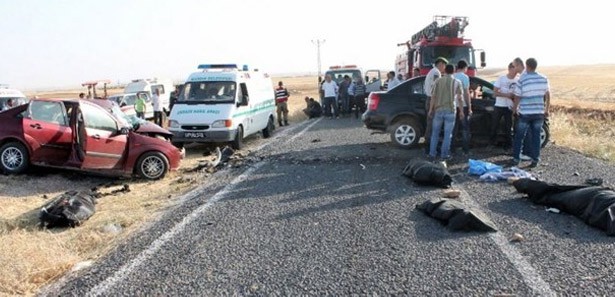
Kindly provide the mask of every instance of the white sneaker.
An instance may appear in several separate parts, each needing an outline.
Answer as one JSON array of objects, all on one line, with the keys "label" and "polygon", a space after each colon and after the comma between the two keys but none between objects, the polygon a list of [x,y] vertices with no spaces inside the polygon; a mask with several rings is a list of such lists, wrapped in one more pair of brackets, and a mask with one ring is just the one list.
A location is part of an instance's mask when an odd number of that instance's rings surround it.
[{"label": "white sneaker", "polygon": [[527,161],[533,160],[530,158],[532,157],[526,156],[528,155],[521,154],[520,156],[520,160]]}]

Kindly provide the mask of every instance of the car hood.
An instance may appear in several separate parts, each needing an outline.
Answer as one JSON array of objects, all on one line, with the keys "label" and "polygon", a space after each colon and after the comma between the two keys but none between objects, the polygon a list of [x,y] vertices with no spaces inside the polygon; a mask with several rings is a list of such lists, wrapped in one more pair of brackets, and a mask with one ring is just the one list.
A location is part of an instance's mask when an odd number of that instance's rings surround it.
[{"label": "car hood", "polygon": [[149,122],[146,122],[139,124],[135,132],[142,134],[150,134],[159,135],[165,137],[171,137],[173,134],[169,131],[153,123]]}]

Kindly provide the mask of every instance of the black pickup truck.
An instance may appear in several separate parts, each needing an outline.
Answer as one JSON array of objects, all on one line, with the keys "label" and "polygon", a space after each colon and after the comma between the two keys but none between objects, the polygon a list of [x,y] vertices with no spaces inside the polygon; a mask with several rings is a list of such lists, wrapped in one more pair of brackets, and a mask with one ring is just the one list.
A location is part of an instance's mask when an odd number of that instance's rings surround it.
[{"label": "black pickup truck", "polygon": [[[390,133],[391,140],[401,148],[411,148],[416,146],[424,135],[426,124],[427,112],[425,105],[427,97],[423,89],[425,76],[420,76],[405,81],[394,88],[385,92],[373,92],[369,94],[367,111],[362,116],[362,121],[368,129],[386,133]],[[483,144],[488,144],[492,125],[492,113],[494,109],[495,100],[493,84],[477,77],[470,77],[470,88],[473,93],[472,106],[473,115],[470,119],[471,139],[472,145]],[[549,126],[546,120],[541,132],[541,146],[547,145],[549,139]],[[502,131],[500,136],[503,140],[506,134]]]}]

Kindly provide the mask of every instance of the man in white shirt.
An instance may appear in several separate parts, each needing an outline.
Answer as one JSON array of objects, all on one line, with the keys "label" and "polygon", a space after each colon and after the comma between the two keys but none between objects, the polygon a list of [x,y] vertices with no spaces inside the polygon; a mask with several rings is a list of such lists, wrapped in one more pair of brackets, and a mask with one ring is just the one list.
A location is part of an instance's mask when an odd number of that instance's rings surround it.
[{"label": "man in white shirt", "polygon": [[339,88],[335,81],[332,80],[330,75],[326,75],[325,80],[323,83],[321,88],[323,92],[324,115],[330,118],[334,118],[331,112],[331,108],[333,108],[335,118],[339,118],[339,114],[336,99],[339,89]]},{"label": "man in white shirt", "polygon": [[508,66],[508,73],[500,76],[494,84],[494,93],[496,97],[496,101],[494,107],[493,117],[492,121],[491,140],[492,145],[497,145],[497,136],[499,131],[502,127],[500,124],[502,118],[504,118],[504,124],[503,129],[506,136],[504,143],[504,148],[509,149],[512,144],[512,133],[511,135],[512,121],[513,91],[518,79],[515,65],[511,62]]},{"label": "man in white shirt", "polygon": [[162,127],[163,125],[163,120],[162,109],[160,101],[160,92],[158,88],[156,88],[152,97],[152,102],[154,114],[154,122],[158,125]]},{"label": "man in white shirt", "polygon": [[[428,73],[425,79],[424,86],[424,91],[427,96],[427,99],[425,103],[425,109],[426,113],[429,112],[432,93],[433,85],[437,79],[441,78],[447,64],[448,64],[448,60],[442,57],[438,57],[435,61],[435,65]],[[431,137],[432,123],[432,117],[427,115],[427,120],[426,127],[424,135],[427,146],[426,151],[430,150],[429,149],[429,142]]]}]

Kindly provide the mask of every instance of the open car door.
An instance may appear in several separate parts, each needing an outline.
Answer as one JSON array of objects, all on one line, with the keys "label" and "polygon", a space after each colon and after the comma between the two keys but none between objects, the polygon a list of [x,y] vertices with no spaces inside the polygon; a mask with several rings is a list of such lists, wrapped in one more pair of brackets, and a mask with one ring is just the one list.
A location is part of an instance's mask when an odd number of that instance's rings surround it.
[{"label": "open car door", "polygon": [[127,144],[128,139],[127,135],[120,133],[119,126],[115,119],[102,108],[91,104],[81,104],[80,109],[83,120],[83,130],[79,134],[84,134],[85,144],[83,144],[83,158],[81,166],[82,169],[121,169],[126,158]]},{"label": "open car door", "polygon": [[27,116],[22,119],[22,127],[26,138],[30,143],[32,149],[31,162],[36,163],[42,163],[60,166],[66,162],[71,152],[72,136],[72,131],[69,124],[69,118],[63,103],[59,101],[34,100],[29,103]]}]

